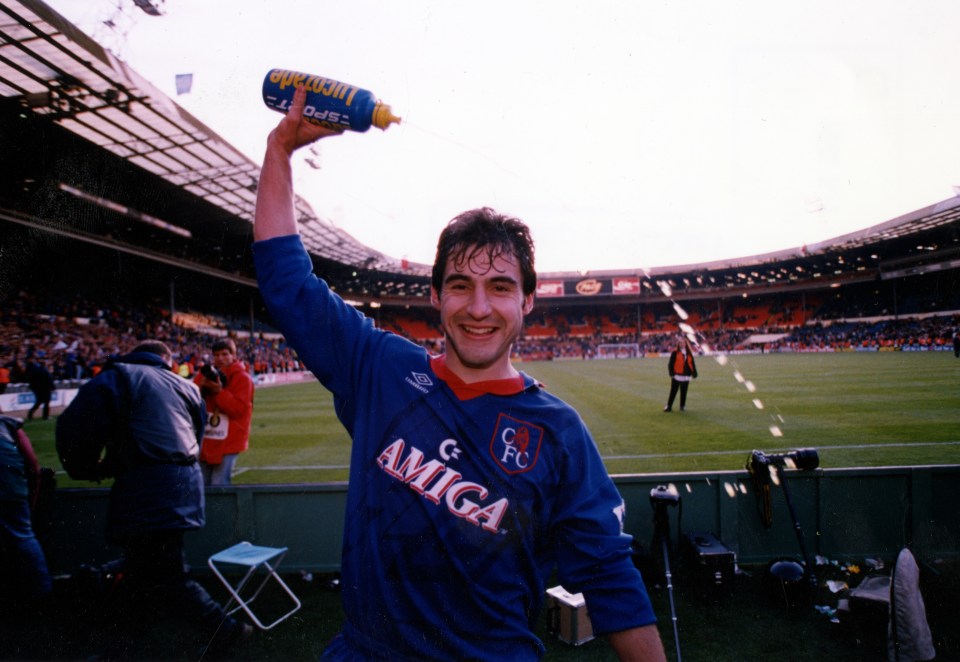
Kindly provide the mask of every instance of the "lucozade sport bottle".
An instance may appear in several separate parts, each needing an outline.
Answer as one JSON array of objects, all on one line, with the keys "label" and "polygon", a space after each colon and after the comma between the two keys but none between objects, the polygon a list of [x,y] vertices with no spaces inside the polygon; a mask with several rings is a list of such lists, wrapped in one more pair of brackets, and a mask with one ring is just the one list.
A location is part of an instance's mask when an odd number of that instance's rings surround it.
[{"label": "lucozade sport bottle", "polygon": [[282,69],[272,69],[265,77],[262,90],[263,101],[270,108],[283,113],[289,110],[297,86],[302,85],[306,88],[307,94],[304,116],[306,120],[334,130],[366,132],[372,125],[384,130],[392,123],[401,123],[401,118],[394,116],[390,106],[382,103],[371,92],[352,85],[321,76]]}]

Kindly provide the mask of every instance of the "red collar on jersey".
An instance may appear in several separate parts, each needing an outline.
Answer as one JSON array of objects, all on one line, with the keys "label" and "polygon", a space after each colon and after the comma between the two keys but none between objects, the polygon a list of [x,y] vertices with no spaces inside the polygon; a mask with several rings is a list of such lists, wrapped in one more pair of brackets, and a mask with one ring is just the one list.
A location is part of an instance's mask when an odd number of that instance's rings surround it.
[{"label": "red collar on jersey", "polygon": [[467,400],[487,394],[507,396],[519,393],[524,390],[524,380],[522,375],[505,379],[482,381],[468,384],[450,370],[446,364],[445,355],[431,357],[430,364],[435,375],[449,386],[460,400]]}]

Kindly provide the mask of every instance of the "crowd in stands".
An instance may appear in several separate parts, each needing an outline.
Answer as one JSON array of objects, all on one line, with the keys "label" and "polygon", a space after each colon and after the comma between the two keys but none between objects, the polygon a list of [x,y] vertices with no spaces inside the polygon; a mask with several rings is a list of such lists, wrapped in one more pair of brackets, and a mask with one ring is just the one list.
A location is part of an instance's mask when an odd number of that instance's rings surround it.
[{"label": "crowd in stands", "polygon": [[204,327],[174,323],[169,310],[156,306],[136,308],[119,305],[108,310],[78,296],[64,301],[39,300],[23,291],[15,297],[10,297],[0,311],[0,364],[10,371],[11,381],[16,381],[26,360],[34,360],[44,366],[58,382],[87,379],[95,375],[110,357],[126,353],[144,339],[159,339],[173,349],[177,372],[189,378],[203,365],[212,361],[211,346],[217,338],[230,333],[238,344],[238,356],[255,374],[285,372],[301,369],[294,353],[279,336],[253,335],[211,325]]},{"label": "crowd in stands", "polygon": [[[819,322],[796,327],[767,326],[755,328],[703,329],[691,326],[701,351],[722,352],[767,352],[868,351],[891,350],[908,351],[953,350],[955,337],[960,331],[960,313],[948,313],[938,316],[895,318],[867,321],[823,323]],[[562,335],[548,337],[540,335],[521,338],[516,349],[516,357],[528,360],[583,359],[597,358],[599,345],[636,345],[636,355],[666,355],[675,345],[679,327],[675,324],[669,328],[647,333],[612,335],[598,334],[591,337],[573,337]]]},{"label": "crowd in stands", "polygon": [[788,336],[769,344],[768,351],[826,351],[849,350],[889,350],[916,351],[953,349],[954,336],[960,331],[960,313],[920,318],[887,319],[864,322],[840,322],[827,326],[819,324],[794,329]]},{"label": "crowd in stands", "polygon": [[[881,351],[886,350],[910,351],[953,350],[954,337],[960,330],[960,314],[925,318],[888,319],[874,322],[847,322],[825,325],[821,323],[790,329],[779,327],[765,327],[757,329],[701,330],[694,328],[693,332],[701,351],[725,353],[738,352],[765,352]],[[678,329],[628,336],[583,338],[528,336],[520,340],[515,351],[516,357],[525,360],[591,359],[600,357],[598,349],[601,344],[626,346],[635,345],[636,351],[624,352],[623,356],[665,355],[675,346]]]},{"label": "crowd in stands", "polygon": [[[110,357],[128,352],[139,342],[150,337],[166,342],[174,351],[177,370],[187,378],[211,359],[211,345],[218,338],[229,333],[237,343],[239,357],[255,375],[302,370],[294,353],[278,334],[251,334],[215,317],[178,315],[176,320],[161,305],[105,308],[80,296],[61,301],[39,300],[24,292],[9,299],[0,311],[0,379],[16,382],[26,360],[38,361],[59,382],[91,378]],[[960,315],[954,313],[920,318],[890,318],[874,321],[811,323],[793,326],[702,328],[691,325],[701,349],[719,352],[753,351],[774,352],[900,349],[905,350],[952,349],[954,334],[960,326]],[[578,360],[598,358],[600,345],[629,347],[631,351],[613,352],[612,356],[662,355],[674,346],[679,320],[659,317],[653,330],[641,333],[635,331],[637,316],[622,309],[605,314],[581,310],[570,314],[554,309],[534,315],[527,322],[526,331],[514,349],[517,360]],[[406,335],[436,352],[443,350],[439,329],[430,325],[430,317],[422,312],[379,310],[377,323],[384,328]]]}]

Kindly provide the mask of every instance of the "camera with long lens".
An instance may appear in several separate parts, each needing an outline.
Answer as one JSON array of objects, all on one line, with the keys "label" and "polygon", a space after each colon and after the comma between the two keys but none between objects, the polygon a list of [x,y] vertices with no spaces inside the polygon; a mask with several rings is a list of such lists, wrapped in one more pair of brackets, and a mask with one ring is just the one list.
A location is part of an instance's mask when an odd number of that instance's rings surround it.
[{"label": "camera with long lens", "polygon": [[[210,364],[204,364],[199,370],[200,374],[208,380],[219,384],[221,388],[225,388],[227,384],[227,378],[225,374],[214,366]],[[215,394],[215,390],[204,382],[200,388],[201,394],[204,398],[211,397]]]},{"label": "camera with long lens", "polygon": [[813,470],[819,467],[819,455],[815,448],[803,448],[787,452],[779,453],[767,453],[757,450],[753,450],[747,464],[747,469],[752,475],[765,470],[769,473],[769,466],[775,466],[796,469],[804,471]]},{"label": "camera with long lens", "polygon": [[651,505],[655,508],[659,505],[670,506],[674,506],[678,504],[680,500],[680,496],[675,486],[671,485],[659,485],[651,489],[649,497]]},{"label": "camera with long lens", "polygon": [[772,507],[770,489],[773,479],[771,475],[771,468],[790,468],[806,471],[816,469],[819,465],[819,456],[816,449],[804,448],[780,453],[768,453],[758,450],[753,450],[747,462],[746,468],[751,475],[755,490],[758,508],[765,528],[772,528]]},{"label": "camera with long lens", "polygon": [[200,369],[200,373],[207,379],[218,383],[222,386],[226,386],[227,380],[226,375],[211,364],[205,364]]}]

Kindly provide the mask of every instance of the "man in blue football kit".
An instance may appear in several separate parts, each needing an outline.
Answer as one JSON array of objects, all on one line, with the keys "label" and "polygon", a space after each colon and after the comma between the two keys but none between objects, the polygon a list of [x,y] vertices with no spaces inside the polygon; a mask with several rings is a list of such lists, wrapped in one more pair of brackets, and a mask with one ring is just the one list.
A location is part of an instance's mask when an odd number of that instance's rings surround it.
[{"label": "man in blue football kit", "polygon": [[432,277],[431,302],[439,311],[447,352],[437,357],[399,336],[373,328],[372,322],[339,298],[313,272],[312,263],[296,231],[290,158],[295,149],[336,133],[303,121],[304,92],[298,89],[292,108],[269,137],[258,189],[254,252],[261,292],[275,320],[303,362],[333,394],[338,415],[353,440],[342,558],[344,630],[325,650],[324,659],[537,660],[545,650],[533,631],[552,572],[568,591],[584,593],[594,632],[606,635],[621,660],[664,660],[664,654],[648,595],[630,557],[630,537],[622,532],[623,500],[607,474],[595,444],[577,413],[511,364],[510,351],[532,306],[536,280],[532,240],[524,223],[485,208],[461,214],[441,233]]}]

